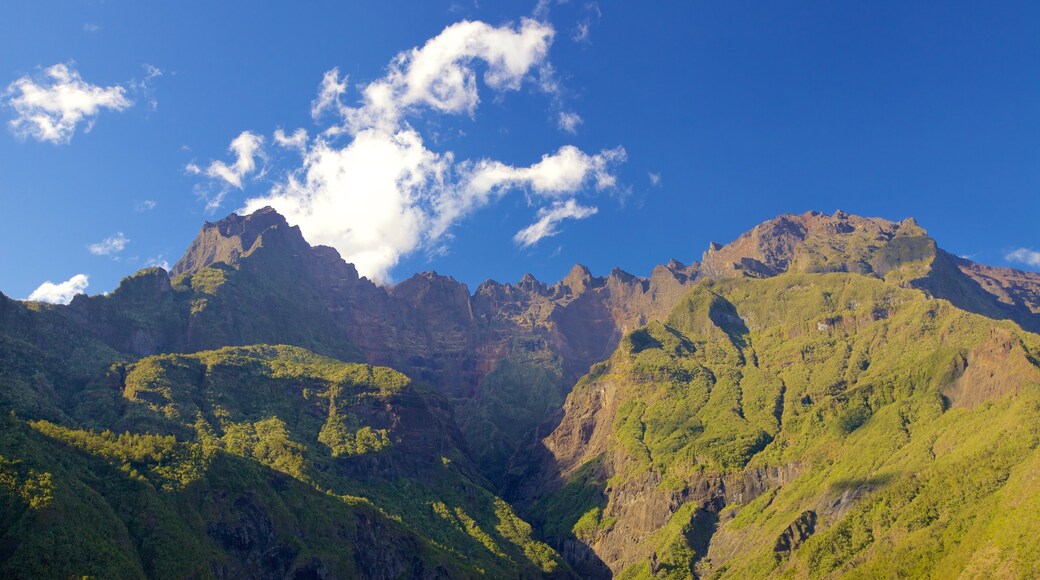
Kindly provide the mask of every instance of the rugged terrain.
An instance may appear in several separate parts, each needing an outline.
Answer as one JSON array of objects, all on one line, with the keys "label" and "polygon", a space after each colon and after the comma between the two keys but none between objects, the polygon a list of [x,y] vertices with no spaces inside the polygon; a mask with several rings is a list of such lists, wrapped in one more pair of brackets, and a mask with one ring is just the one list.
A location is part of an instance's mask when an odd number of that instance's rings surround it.
[{"label": "rugged terrain", "polygon": [[313,247],[277,213],[268,209],[207,224],[170,273],[152,267],[127,278],[109,296],[77,296],[68,307],[19,302],[0,296],[0,404],[6,410],[0,435],[0,566],[5,576],[341,577],[578,576],[663,577],[1039,575],[1037,482],[1040,400],[1040,275],[978,264],[946,253],[914,222],[814,213],[779,216],[726,245],[712,244],[699,263],[658,266],[645,279],[617,270],[598,278],[579,265],[555,285],[526,276],[514,285],[487,281],[474,290],[438,273],[421,273],[390,287],[373,284],[329,247]]}]

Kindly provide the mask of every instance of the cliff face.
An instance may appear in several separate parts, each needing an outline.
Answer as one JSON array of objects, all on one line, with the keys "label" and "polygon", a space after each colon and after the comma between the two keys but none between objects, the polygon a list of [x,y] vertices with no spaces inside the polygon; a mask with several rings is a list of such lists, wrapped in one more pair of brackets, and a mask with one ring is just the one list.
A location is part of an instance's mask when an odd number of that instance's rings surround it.
[{"label": "cliff face", "polygon": [[[207,223],[181,260],[172,269],[172,281],[159,269],[146,270],[128,279],[110,296],[78,297],[68,309],[68,316],[103,342],[120,351],[142,356],[166,352],[190,352],[228,345],[293,344],[333,357],[395,368],[466,406],[464,431],[482,467],[497,481],[521,439],[554,413],[572,384],[594,363],[609,357],[623,333],[665,314],[697,277],[697,267],[674,262],[655,268],[650,278],[640,278],[616,269],[605,277],[595,277],[579,264],[562,281],[548,286],[528,276],[516,284],[483,283],[471,295],[464,284],[432,272],[417,274],[391,287],[381,287],[362,277],[330,247],[310,247],[299,232],[273,210],[264,209],[247,216],[232,215],[216,223]],[[542,396],[533,397],[517,392],[529,386],[515,381],[516,377],[537,374]],[[557,361],[547,366],[538,361]]]},{"label": "cliff face", "polygon": [[[527,277],[518,284],[483,283],[472,296],[464,284],[432,272],[417,274],[391,287],[381,287],[362,277],[331,248],[308,246],[299,231],[268,207],[248,216],[232,215],[218,222],[206,224],[183,258],[171,270],[174,286],[187,287],[220,300],[221,326],[231,329],[221,340],[226,344],[236,343],[251,333],[239,329],[256,323],[242,319],[252,312],[232,300],[271,300],[284,292],[285,300],[266,308],[269,316],[288,310],[287,322],[305,320],[309,326],[323,318],[335,323],[323,333],[341,337],[338,356],[360,353],[367,362],[395,367],[453,397],[469,398],[477,391],[484,377],[509,355],[516,336],[538,336],[565,360],[566,381],[572,382],[587,371],[589,365],[610,355],[622,333],[666,312],[696,277],[697,269],[674,262],[655,269],[650,278],[638,278],[617,269],[606,278],[594,278],[585,266],[576,266],[564,280],[550,286]],[[190,349],[203,346],[214,325],[201,321],[212,297],[204,306],[195,301],[188,327],[198,329],[185,346]],[[246,310],[240,318],[226,313],[237,309]],[[250,336],[248,342],[273,342]],[[291,336],[289,328],[281,328],[284,335]],[[255,273],[249,280],[236,280]],[[346,341],[357,350],[352,354]],[[299,338],[280,342],[302,342]]]},{"label": "cliff face", "polygon": [[515,338],[537,339],[562,360],[564,384],[572,384],[594,363],[608,358],[623,333],[663,317],[698,278],[770,277],[787,271],[858,273],[925,290],[966,310],[1015,321],[1029,330],[1040,329],[1040,275],[984,266],[945,254],[912,219],[899,222],[853,216],[844,213],[785,215],[759,225],[724,247],[713,243],[701,262],[687,267],[675,261],[656,267],[646,279],[616,269],[605,277],[596,277],[579,264],[562,280],[549,286],[529,276],[514,285],[487,281],[471,295],[465,285],[435,273],[419,273],[388,289],[363,278],[330,247],[309,247],[299,231],[268,207],[248,216],[235,215],[205,225],[182,259],[172,268],[172,285],[156,269],[128,279],[112,296],[76,299],[71,309],[83,324],[116,349],[142,355],[170,351],[191,351],[231,344],[292,343],[345,359],[392,366],[454,398],[469,398],[479,391],[484,378],[512,353]]}]

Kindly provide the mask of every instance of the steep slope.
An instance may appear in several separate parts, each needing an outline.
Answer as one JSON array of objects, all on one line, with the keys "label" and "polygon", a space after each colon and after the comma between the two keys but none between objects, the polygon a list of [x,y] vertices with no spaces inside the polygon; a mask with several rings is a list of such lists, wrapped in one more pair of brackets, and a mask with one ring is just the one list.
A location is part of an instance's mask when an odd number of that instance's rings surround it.
[{"label": "steep slope", "polygon": [[[684,298],[664,324],[653,323],[626,336],[614,356],[582,379],[568,397],[561,423],[527,459],[542,462],[511,486],[532,519],[581,573],[627,577],[688,577],[693,574],[736,578],[784,575],[912,576],[998,568],[1010,575],[1033,576],[1040,570],[1040,552],[1030,539],[1039,531],[1030,498],[1040,491],[1028,473],[1037,465],[1040,436],[1040,338],[1009,323],[994,322],[917,291],[860,274],[791,272],[768,278],[735,277],[701,283]],[[887,278],[906,279],[918,265],[908,262]]]},{"label": "steep slope", "polygon": [[534,576],[568,574],[552,550],[530,537],[531,530],[505,502],[495,497],[459,448],[461,441],[446,405],[414,388],[406,377],[390,369],[343,363],[293,347],[233,347],[189,355],[162,355],[115,366],[69,400],[65,414],[75,426],[7,418],[2,430],[4,547],[0,562],[6,576],[38,577],[91,572],[101,576],[334,577],[375,577]]},{"label": "steep slope", "polygon": [[408,530],[365,501],[327,495],[287,475],[219,450],[208,455],[198,446],[164,437],[74,431],[44,422],[25,423],[6,417],[0,419],[0,528],[0,573],[6,578],[112,577],[127,578],[303,578],[348,577],[389,578],[405,575],[429,578],[476,575],[474,570],[458,563],[451,554]]},{"label": "steep slope", "polygon": [[61,313],[62,308],[38,303],[20,303],[0,294],[0,408],[33,417],[54,420],[66,419],[65,409],[68,396],[86,386],[95,376],[121,357],[120,353],[93,337]]}]

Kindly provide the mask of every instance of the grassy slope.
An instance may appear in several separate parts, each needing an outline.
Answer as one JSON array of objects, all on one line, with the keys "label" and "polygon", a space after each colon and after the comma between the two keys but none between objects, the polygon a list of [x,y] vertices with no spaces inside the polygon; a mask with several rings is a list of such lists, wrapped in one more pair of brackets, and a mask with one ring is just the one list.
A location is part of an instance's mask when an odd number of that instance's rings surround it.
[{"label": "grassy slope", "polygon": [[[389,369],[340,362],[293,347],[235,347],[189,355],[163,355],[116,366],[73,396],[57,419],[73,427],[9,418],[4,425],[5,444],[0,451],[11,470],[4,512],[6,557],[0,557],[9,575],[60,575],[72,570],[126,578],[168,569],[178,576],[223,569],[242,574],[243,566],[259,566],[265,571],[313,566],[345,576],[398,569],[401,574],[419,569],[456,575],[532,576],[565,572],[553,550],[531,538],[531,528],[493,495],[455,446],[434,399],[417,391],[404,376]],[[47,478],[51,499],[31,504],[36,476]],[[54,521],[64,530],[52,542],[55,558],[44,558],[43,542],[55,534]],[[137,506],[152,506],[151,524],[141,524]],[[98,522],[126,533],[100,537]],[[154,555],[141,546],[158,546]],[[264,540],[239,541],[243,535]]]},{"label": "grassy slope", "polygon": [[[13,578],[73,577],[126,578],[167,578],[304,574],[320,570],[338,577],[371,576],[382,570],[422,569],[462,576],[476,575],[476,571],[419,538],[363,500],[346,500],[322,493],[283,474],[221,451],[205,457],[198,445],[149,441],[147,437],[112,441],[83,431],[70,431],[48,423],[25,424],[7,416],[0,437],[0,499],[3,527],[0,575]],[[382,561],[365,560],[376,532],[384,555]],[[165,469],[177,461],[184,470],[171,479]],[[189,451],[178,461],[170,456]]]},{"label": "grassy slope", "polygon": [[[667,493],[718,474],[738,474],[760,468],[794,468],[797,478],[743,506],[730,499],[706,554],[698,552],[699,506],[682,506],[646,545],[647,559],[624,570],[620,577],[688,576],[696,560],[701,573],[732,577],[775,575],[945,575],[963,570],[1035,576],[1040,554],[1034,539],[1038,530],[1035,469],[1040,426],[1036,363],[1040,339],[1008,323],[998,323],[878,280],[851,274],[788,274],[765,280],[740,279],[699,285],[675,310],[666,325],[653,324],[626,337],[613,359],[581,382],[574,393],[616,383],[621,402],[613,418],[612,453],[624,448],[625,461],[615,462],[603,487],[615,488],[649,470],[661,474],[658,492]],[[588,492],[588,506],[575,503],[549,523],[594,541],[609,531],[617,507]],[[952,407],[948,395],[960,375],[975,382],[965,390],[992,388],[988,401],[966,408]],[[783,544],[779,538],[811,510],[815,534]],[[965,362],[1008,377],[991,385],[965,369]],[[559,492],[573,494],[579,479]]]}]

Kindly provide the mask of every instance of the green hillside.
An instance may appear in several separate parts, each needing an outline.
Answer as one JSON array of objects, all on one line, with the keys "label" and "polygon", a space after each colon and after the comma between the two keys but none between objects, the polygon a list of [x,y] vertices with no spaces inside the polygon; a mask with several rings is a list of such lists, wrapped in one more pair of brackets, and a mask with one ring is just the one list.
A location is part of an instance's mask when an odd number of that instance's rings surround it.
[{"label": "green hillside", "polygon": [[553,550],[531,538],[531,528],[503,501],[494,496],[455,444],[460,440],[446,405],[391,369],[342,363],[293,346],[234,347],[188,355],[163,355],[111,366],[106,373],[71,398],[63,423],[7,416],[2,431],[3,536],[0,568],[7,577],[51,577],[88,574],[103,577],[315,576],[318,572],[339,577],[536,576],[567,572]]},{"label": "green hillside", "polygon": [[622,578],[707,576],[740,578],[773,576],[938,577],[964,574],[1027,577],[1040,575],[1037,463],[1040,459],[1040,338],[1014,325],[963,312],[945,301],[861,275],[789,273],[766,279],[737,278],[699,284],[675,309],[665,324],[655,323],[628,335],[613,357],[582,380],[569,397],[563,422],[546,441],[562,473],[553,493],[534,500],[530,516],[561,544],[568,535],[588,545]]}]

